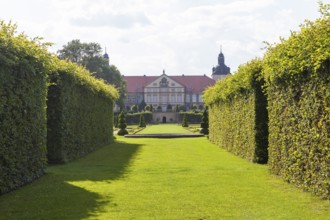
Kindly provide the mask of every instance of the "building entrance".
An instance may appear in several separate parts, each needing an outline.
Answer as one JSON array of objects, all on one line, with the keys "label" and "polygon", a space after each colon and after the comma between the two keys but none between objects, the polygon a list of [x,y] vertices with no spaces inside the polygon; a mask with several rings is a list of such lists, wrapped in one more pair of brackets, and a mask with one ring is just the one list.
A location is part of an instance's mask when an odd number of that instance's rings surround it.
[{"label": "building entrance", "polygon": [[164,116],[162,120],[163,123],[166,123],[166,117]]}]

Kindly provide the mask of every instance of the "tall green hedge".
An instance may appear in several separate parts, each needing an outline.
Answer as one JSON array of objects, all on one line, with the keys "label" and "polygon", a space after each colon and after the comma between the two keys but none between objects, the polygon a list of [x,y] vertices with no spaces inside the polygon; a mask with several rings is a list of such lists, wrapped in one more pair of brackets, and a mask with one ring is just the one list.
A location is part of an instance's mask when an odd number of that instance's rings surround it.
[{"label": "tall green hedge", "polygon": [[205,92],[203,98],[205,102],[209,107],[209,139],[216,144],[241,157],[257,163],[266,163],[268,158],[268,154],[267,150],[268,146],[267,111],[267,101],[265,95],[262,91],[262,86],[264,82],[261,76],[262,64],[261,60],[255,59],[248,63],[239,67],[238,71],[232,76],[227,77],[223,80],[217,82],[215,86],[208,88]]},{"label": "tall green hedge", "polygon": [[88,71],[80,67],[75,64],[57,60],[57,70],[50,73],[50,83],[47,104],[47,124],[48,130],[47,135],[48,159],[50,163],[63,163],[82,156],[90,152],[99,147],[111,142],[113,138],[113,104],[118,95],[117,91],[112,87],[90,76]]},{"label": "tall green hedge", "polygon": [[46,163],[46,108],[47,74],[50,70],[50,56],[46,50],[47,44],[41,43],[38,39],[30,40],[22,34],[16,35],[16,26],[0,21],[0,195],[32,181],[44,174]]},{"label": "tall green hedge", "polygon": [[268,88],[269,118],[269,165],[272,173],[280,175],[287,181],[324,198],[330,198],[330,45],[330,22],[329,18],[330,12],[330,5],[321,5],[322,17],[314,22],[308,22],[302,27],[300,32],[293,32],[289,39],[283,41],[279,44],[270,47],[267,52],[264,59],[265,67],[264,73]]}]

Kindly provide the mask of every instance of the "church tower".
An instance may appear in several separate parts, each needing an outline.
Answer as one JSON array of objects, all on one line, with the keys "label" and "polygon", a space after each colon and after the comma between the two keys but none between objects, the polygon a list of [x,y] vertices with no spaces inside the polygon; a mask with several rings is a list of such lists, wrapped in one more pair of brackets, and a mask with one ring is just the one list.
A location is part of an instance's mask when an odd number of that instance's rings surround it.
[{"label": "church tower", "polygon": [[103,58],[107,60],[109,65],[110,65],[110,62],[109,55],[108,55],[106,47],[105,48],[105,55],[104,53]]},{"label": "church tower", "polygon": [[220,46],[220,52],[218,56],[218,64],[217,66],[212,68],[212,78],[215,80],[220,80],[224,78],[228,75],[230,74],[230,68],[225,65],[225,58],[223,53],[222,52],[222,46]]}]

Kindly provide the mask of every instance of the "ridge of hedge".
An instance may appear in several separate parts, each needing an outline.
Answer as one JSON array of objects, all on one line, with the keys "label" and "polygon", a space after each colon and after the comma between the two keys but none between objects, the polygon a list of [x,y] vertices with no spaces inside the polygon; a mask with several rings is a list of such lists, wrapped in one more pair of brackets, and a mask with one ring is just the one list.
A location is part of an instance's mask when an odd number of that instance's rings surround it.
[{"label": "ridge of hedge", "polygon": [[108,84],[103,80],[101,79],[97,79],[89,74],[91,73],[83,67],[67,60],[60,60],[56,58],[54,64],[55,66],[56,64],[56,70],[58,71],[53,72],[53,77],[57,77],[56,75],[62,73],[60,72],[64,72],[72,78],[76,84],[79,84],[84,86],[88,89],[93,93],[98,93],[102,95],[107,98],[114,99],[118,99],[119,95],[117,90],[115,87]]},{"label": "ridge of hedge", "polygon": [[300,26],[302,30],[291,32],[291,36],[287,39],[281,38],[281,42],[273,45],[268,44],[268,48],[263,59],[264,65],[263,75],[265,78],[267,83],[270,84],[276,82],[291,83],[295,82],[298,83],[302,80],[307,77],[313,78],[320,74],[325,74],[318,71],[323,67],[326,62],[330,63],[330,4],[324,4],[320,3],[320,7],[321,17],[313,21],[306,20],[305,23]]},{"label": "ridge of hedge", "polygon": [[204,102],[208,105],[221,101],[228,101],[236,96],[249,91],[253,90],[254,86],[256,82],[262,80],[261,72],[262,64],[262,60],[256,58],[244,64],[239,66],[237,70],[234,75],[228,75],[225,79],[217,81],[215,85],[207,88],[204,92],[203,97]]}]

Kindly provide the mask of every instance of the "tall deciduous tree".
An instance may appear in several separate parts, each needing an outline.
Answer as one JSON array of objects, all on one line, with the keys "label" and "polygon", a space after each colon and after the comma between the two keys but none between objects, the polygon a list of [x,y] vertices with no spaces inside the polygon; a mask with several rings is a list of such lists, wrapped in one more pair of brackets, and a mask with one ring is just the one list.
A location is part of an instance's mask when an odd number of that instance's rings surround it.
[{"label": "tall deciduous tree", "polygon": [[78,39],[69,42],[62,47],[64,48],[58,51],[58,55],[60,59],[67,59],[71,61],[79,64],[83,66],[91,72],[92,76],[103,79],[106,83],[114,85],[118,90],[119,94],[119,98],[115,103],[123,110],[125,106],[126,92],[126,83],[117,67],[113,65],[109,65],[109,60],[103,58],[102,53],[102,49],[100,44],[92,42],[90,43],[83,43]]}]

